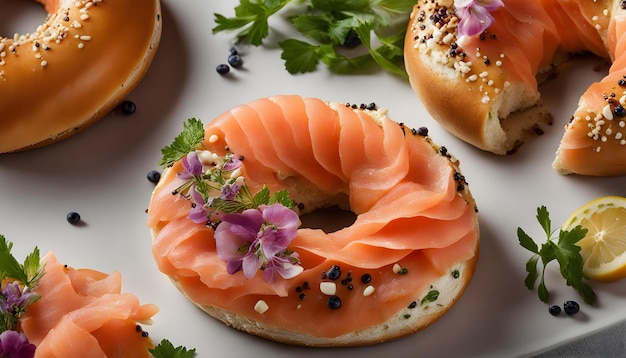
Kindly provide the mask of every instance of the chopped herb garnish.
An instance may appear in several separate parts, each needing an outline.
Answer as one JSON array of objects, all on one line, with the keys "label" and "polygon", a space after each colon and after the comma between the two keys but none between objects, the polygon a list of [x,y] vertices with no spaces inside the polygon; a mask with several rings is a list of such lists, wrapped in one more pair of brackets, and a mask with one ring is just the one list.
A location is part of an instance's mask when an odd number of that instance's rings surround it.
[{"label": "chopped herb garnish", "polygon": [[[315,71],[320,61],[332,70],[339,73],[354,72],[365,68],[374,62],[385,70],[408,79],[403,66],[403,46],[406,29],[405,24],[414,5],[415,0],[331,0],[327,1],[311,0],[266,0],[260,1],[240,0],[240,4],[235,7],[235,16],[230,18],[219,14],[213,14],[217,25],[212,29],[213,33],[225,31],[240,31],[236,34],[239,39],[258,47],[269,34],[268,19],[290,3],[298,3],[297,13],[291,17],[292,24],[306,40],[294,39],[287,39],[279,43],[282,50],[281,58],[285,61],[285,67],[291,74]],[[346,55],[346,51],[362,45],[367,50],[367,54]],[[373,46],[372,36],[378,37],[377,48]]]},{"label": "chopped herb garnish", "polygon": [[22,265],[17,261],[11,252],[13,244],[7,241],[3,235],[0,235],[0,272],[2,276],[1,283],[6,279],[14,280],[19,282],[31,289],[37,286],[38,281],[44,275],[44,268],[40,261],[40,255],[39,250],[37,247],[27,256]]},{"label": "chopped herb garnish", "polygon": [[547,240],[540,248],[521,228],[516,229],[520,245],[534,254],[526,263],[526,270],[528,274],[525,280],[525,286],[532,291],[539,276],[537,265],[540,258],[542,263],[541,277],[537,291],[539,299],[543,302],[548,302],[550,294],[545,284],[544,276],[547,264],[555,259],[559,263],[561,275],[566,279],[566,284],[577,290],[587,304],[594,304],[596,296],[592,288],[582,281],[587,278],[583,272],[583,261],[580,252],[581,248],[576,243],[586,236],[587,230],[579,225],[568,231],[560,229],[557,242],[554,241],[549,213],[545,206],[537,208],[537,219],[546,234]]},{"label": "chopped herb garnish", "polygon": [[192,358],[196,356],[196,349],[188,349],[182,346],[174,347],[172,343],[168,339],[163,339],[159,344],[152,349],[149,349],[149,353],[155,358]]},{"label": "chopped herb garnish", "polygon": [[190,118],[184,125],[183,131],[177,136],[175,138],[172,144],[161,149],[162,157],[159,163],[159,165],[167,167],[172,165],[173,163],[182,158],[190,152],[196,150],[198,146],[204,138],[204,127],[201,121],[195,118]]},{"label": "chopped herb garnish", "polygon": [[420,304],[420,306],[422,306],[428,303],[433,302],[438,299],[439,293],[439,291],[437,290],[430,290],[421,301]]},{"label": "chopped herb garnish", "polygon": [[[41,264],[39,251],[36,247],[25,259],[21,265],[11,253],[12,243],[7,241],[4,236],[0,234],[0,334],[5,339],[0,342],[7,345],[9,341],[15,344],[14,351],[26,354],[34,354],[35,346],[29,342],[25,335],[21,332],[19,320],[26,311],[28,306],[41,298],[32,292],[44,274],[44,265]],[[6,351],[10,354],[12,351]]]},{"label": "chopped herb garnish", "polygon": [[[218,256],[227,263],[227,271],[232,275],[242,270],[246,278],[251,279],[260,269],[266,281],[273,282],[279,277],[286,279],[292,278],[303,271],[297,254],[287,247],[296,236],[300,218],[293,208],[295,204],[287,191],[281,190],[271,193],[269,188],[265,185],[257,192],[252,194],[242,174],[244,157],[229,151],[223,155],[211,152],[201,145],[204,135],[204,127],[199,120],[192,118],[184,126],[183,132],[176,137],[173,144],[163,149],[162,165],[171,166],[177,159],[181,161],[182,170],[177,173],[177,178],[184,181],[172,192],[191,202],[188,218],[195,223],[206,225],[213,228]],[[209,142],[214,143],[210,137]]]}]

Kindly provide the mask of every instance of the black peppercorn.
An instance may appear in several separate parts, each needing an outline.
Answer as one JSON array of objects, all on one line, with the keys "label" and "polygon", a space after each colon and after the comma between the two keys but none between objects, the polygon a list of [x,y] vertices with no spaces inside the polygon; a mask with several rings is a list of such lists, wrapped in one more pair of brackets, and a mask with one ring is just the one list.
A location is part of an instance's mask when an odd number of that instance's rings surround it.
[{"label": "black peppercorn", "polygon": [[549,313],[554,316],[556,316],[560,314],[561,313],[561,309],[560,307],[556,305],[553,305],[549,307]]},{"label": "black peppercorn", "polygon": [[134,102],[127,100],[124,101],[120,103],[120,109],[123,114],[128,115],[135,113],[136,109],[136,105]]},{"label": "black peppercorn", "polygon": [[154,170],[153,170],[147,173],[147,179],[151,182],[155,184],[158,183],[161,177],[161,175],[158,171]]},{"label": "black peppercorn", "polygon": [[331,280],[335,280],[339,278],[341,275],[341,270],[339,266],[333,265],[326,273],[326,277]]},{"label": "black peppercorn", "polygon": [[229,73],[230,69],[230,68],[228,65],[224,64],[220,64],[216,66],[216,72],[222,75]]},{"label": "black peppercorn", "polygon": [[370,274],[363,274],[361,277],[361,281],[366,284],[370,282],[372,278]]},{"label": "black peppercorn", "polygon": [[333,295],[329,297],[327,303],[329,308],[332,309],[336,309],[340,308],[341,304],[341,300],[338,296],[334,295]]},{"label": "black peppercorn", "polygon": [[71,224],[77,224],[81,219],[81,215],[76,212],[69,212],[66,216],[67,221]]},{"label": "black peppercorn", "polygon": [[566,301],[564,304],[564,312],[569,315],[572,315],[578,313],[580,309],[580,307],[578,303],[574,301]]}]

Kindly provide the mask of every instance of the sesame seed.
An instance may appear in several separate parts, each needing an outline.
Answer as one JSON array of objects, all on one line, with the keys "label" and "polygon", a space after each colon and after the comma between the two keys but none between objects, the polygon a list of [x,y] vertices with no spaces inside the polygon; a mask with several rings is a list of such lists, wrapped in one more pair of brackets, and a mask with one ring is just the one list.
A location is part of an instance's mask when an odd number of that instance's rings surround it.
[{"label": "sesame seed", "polygon": [[257,301],[254,307],[254,310],[260,314],[264,314],[269,308],[268,304],[263,300],[258,300],[260,301]]},{"label": "sesame seed", "polygon": [[82,43],[78,43],[77,47],[80,49],[84,48],[85,44],[84,46],[84,43],[80,42]]},{"label": "sesame seed", "polygon": [[603,108],[602,113],[603,115],[606,119],[611,120],[613,119],[613,113],[611,109],[610,105],[607,105]]},{"label": "sesame seed", "polygon": [[41,67],[44,67],[48,65],[46,64],[48,64],[46,60],[42,60],[40,63]]},{"label": "sesame seed", "polygon": [[214,134],[209,137],[209,143],[216,143],[219,139],[219,137],[215,134]]},{"label": "sesame seed", "polygon": [[85,20],[89,19],[89,15],[85,13],[84,13],[80,15],[80,19],[84,21]]},{"label": "sesame seed", "polygon": [[394,273],[398,274],[402,269],[402,267],[398,264],[397,263],[393,265],[392,269]]},{"label": "sesame seed", "polygon": [[363,296],[367,297],[373,294],[375,290],[375,287],[370,285],[366,287],[363,292]]},{"label": "sesame seed", "polygon": [[91,36],[85,35],[83,35],[79,37],[80,39],[80,40],[84,41],[88,41],[91,40]]}]

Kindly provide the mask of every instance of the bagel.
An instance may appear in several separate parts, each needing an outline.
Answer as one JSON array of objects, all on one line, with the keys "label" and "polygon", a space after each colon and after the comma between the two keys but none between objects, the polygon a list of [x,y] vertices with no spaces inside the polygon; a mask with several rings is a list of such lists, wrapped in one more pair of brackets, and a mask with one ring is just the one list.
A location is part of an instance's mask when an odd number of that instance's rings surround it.
[{"label": "bagel", "polygon": [[[166,167],[152,195],[147,212],[147,223],[152,236],[152,252],[158,267],[186,297],[211,316],[234,328],[268,339],[288,344],[319,347],[367,345],[395,339],[415,332],[433,323],[457,302],[472,278],[478,258],[479,232],[476,204],[456,159],[443,147],[433,143],[425,128],[411,129],[388,118],[386,109],[376,109],[374,104],[356,106],[291,95],[259,99],[231,109],[200,128],[204,138],[196,151]],[[336,207],[355,220],[335,230],[311,226],[291,227],[294,236],[284,253],[297,254],[297,263],[281,267],[292,270],[287,276],[264,265],[261,270],[248,272],[245,258],[238,271],[220,251],[220,247],[231,246],[238,256],[246,246],[236,243],[244,214],[273,211],[278,204],[247,210],[235,217],[213,209],[203,212],[200,219],[190,211],[216,202],[210,194],[199,203],[190,188],[188,171],[197,158],[205,158],[197,171],[211,170],[233,156],[241,159],[240,167],[226,177],[247,188],[238,193],[257,193],[266,188],[274,194],[287,190],[301,221],[321,212],[328,222],[334,222]],[[267,233],[251,226],[252,237]]]},{"label": "bagel", "polygon": [[148,69],[160,41],[161,29],[160,0],[38,0],[45,8],[48,14],[45,21],[32,33],[0,39],[0,136],[0,153],[4,153],[40,147],[68,137],[96,121],[111,111],[132,91]]},{"label": "bagel", "polygon": [[532,135],[543,132],[546,125],[552,123],[552,117],[540,108],[540,96],[538,85],[554,75],[559,66],[582,53],[588,53],[613,60],[608,75],[598,82],[592,84],[580,98],[578,107],[567,123],[552,166],[560,173],[602,176],[626,174],[626,141],[623,137],[625,92],[626,56],[622,54],[626,14],[623,1],[545,0],[531,2],[520,0],[503,0],[503,6],[491,11],[493,22],[484,32],[474,35],[459,33],[459,24],[465,12],[456,8],[452,0],[419,0],[412,11],[405,41],[405,66],[409,75],[411,85],[431,115],[444,129],[477,148],[500,155],[513,153]]}]

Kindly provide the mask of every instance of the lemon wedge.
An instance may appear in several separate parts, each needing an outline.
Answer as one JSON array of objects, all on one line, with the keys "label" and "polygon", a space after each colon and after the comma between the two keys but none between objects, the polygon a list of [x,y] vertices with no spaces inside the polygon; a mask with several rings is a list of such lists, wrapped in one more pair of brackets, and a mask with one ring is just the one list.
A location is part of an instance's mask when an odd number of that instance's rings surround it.
[{"label": "lemon wedge", "polygon": [[583,273],[590,279],[601,281],[615,281],[626,277],[626,198],[617,196],[606,196],[589,201],[572,213],[562,226],[563,230],[570,230],[579,225],[588,230],[587,235],[576,244],[582,248],[580,252],[583,260]]}]

